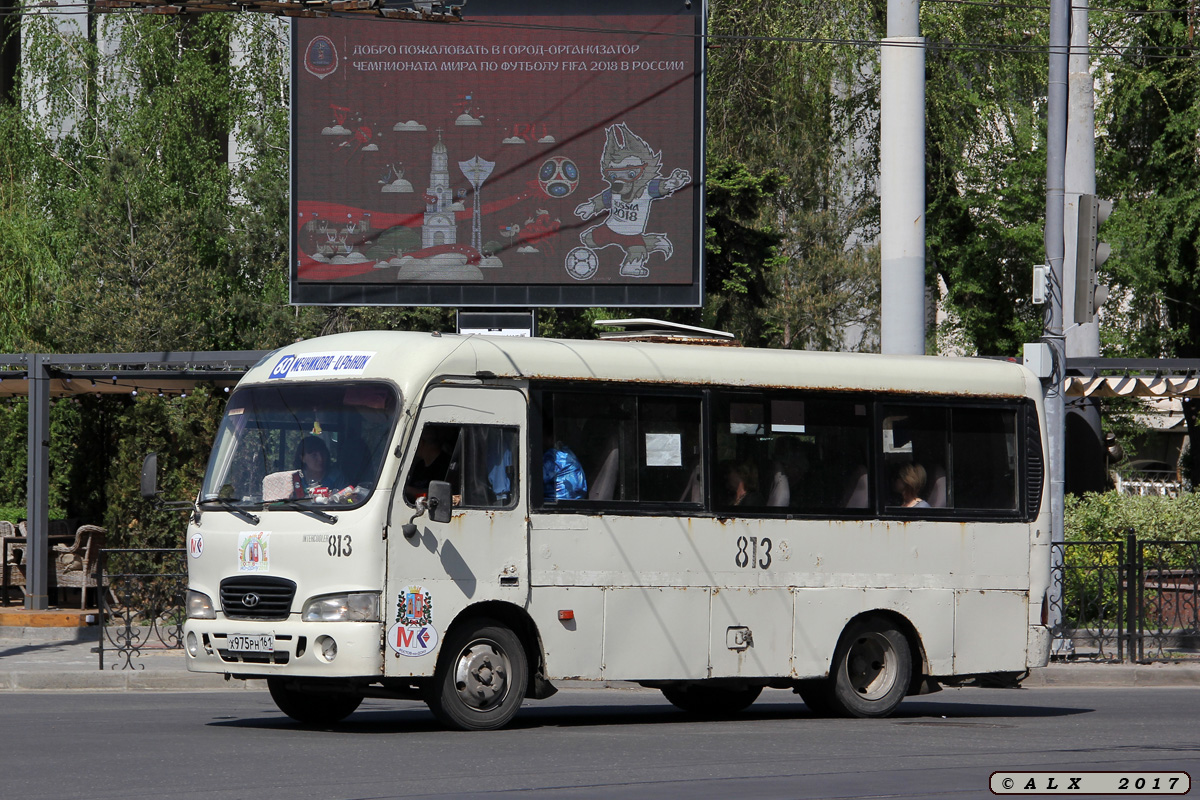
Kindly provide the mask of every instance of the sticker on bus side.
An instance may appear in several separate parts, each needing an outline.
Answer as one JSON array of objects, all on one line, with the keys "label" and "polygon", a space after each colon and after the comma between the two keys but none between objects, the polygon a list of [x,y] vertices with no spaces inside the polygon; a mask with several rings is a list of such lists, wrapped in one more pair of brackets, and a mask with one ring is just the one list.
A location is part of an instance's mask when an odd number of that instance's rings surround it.
[{"label": "sticker on bus side", "polygon": [[388,646],[398,654],[411,657],[418,657],[433,652],[438,641],[437,631],[432,625],[432,593],[424,587],[419,585],[406,586],[398,596],[396,610],[397,620],[387,632]]},{"label": "sticker on bus side", "polygon": [[438,642],[438,635],[436,630],[432,625],[419,626],[407,625],[397,622],[391,626],[387,633],[387,639],[389,647],[398,654],[410,657],[419,657],[433,652]]},{"label": "sticker on bus side", "polygon": [[328,377],[337,377],[362,374],[375,352],[353,351],[312,353],[300,355],[290,354],[281,356],[268,375],[268,379]]}]

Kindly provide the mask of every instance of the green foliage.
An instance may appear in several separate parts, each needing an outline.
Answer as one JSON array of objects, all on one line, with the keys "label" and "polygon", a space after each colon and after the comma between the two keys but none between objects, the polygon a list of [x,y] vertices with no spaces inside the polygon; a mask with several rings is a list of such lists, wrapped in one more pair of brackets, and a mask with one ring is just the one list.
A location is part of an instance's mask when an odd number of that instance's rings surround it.
[{"label": "green foliage", "polygon": [[1065,537],[1067,542],[1086,541],[1115,541],[1124,538],[1130,530],[1140,539],[1176,541],[1200,540],[1200,526],[1196,521],[1200,516],[1200,494],[1184,493],[1175,498],[1155,496],[1129,496],[1111,492],[1101,493],[1090,493],[1079,496],[1067,495],[1065,503]]},{"label": "green foliage", "polygon": [[1106,304],[1101,332],[1106,352],[1123,356],[1200,357],[1200,307],[1193,301],[1200,286],[1200,156],[1195,147],[1196,130],[1200,128],[1200,66],[1194,56],[1191,7],[1179,0],[1150,0],[1139,15],[1109,14],[1095,15],[1098,39],[1124,42],[1120,51],[1103,53],[1096,72],[1102,82],[1097,111],[1097,193],[1114,201],[1113,215],[1104,228],[1104,238],[1113,246],[1113,255],[1101,269],[1102,281],[1113,285],[1115,298]]},{"label": "green foliage", "polygon": [[[1195,569],[1198,556],[1196,542],[1200,541],[1200,532],[1195,521],[1200,513],[1200,495],[1185,493],[1175,498],[1155,496],[1130,496],[1107,492],[1065,497],[1065,541],[1072,546],[1065,548],[1064,592],[1067,621],[1077,626],[1118,625],[1119,553],[1118,544],[1131,532],[1142,545],[1147,585],[1152,588],[1159,579],[1160,570]],[[1151,625],[1163,624],[1151,591],[1144,622]]]},{"label": "green foliage", "polygon": [[779,172],[769,169],[758,175],[753,174],[745,165],[727,160],[717,160],[708,165],[706,205],[707,222],[705,247],[709,289],[709,296],[704,315],[709,326],[734,332],[745,345],[767,345],[769,334],[766,318],[761,314],[771,295],[770,277],[781,262],[778,255],[779,235],[759,222],[771,197],[782,189],[783,179]]},{"label": "green foliage", "polygon": [[[1041,313],[1029,300],[1033,265],[1044,262],[1045,173],[1044,115],[1047,27],[1046,13],[1028,6],[923,5],[921,19],[923,35],[933,42],[945,41],[948,45],[927,51],[926,117],[927,177],[927,270],[931,284],[940,276],[946,285],[945,301],[954,331],[941,331],[943,339],[961,339],[969,352],[1017,356],[1023,342],[1036,340],[1042,329]],[[984,42],[988,47],[972,48],[951,46],[963,42]]]},{"label": "green foliage", "polygon": [[117,547],[182,547],[186,525],[185,512],[164,510],[142,499],[139,494],[141,465],[146,452],[159,453],[159,489],[162,500],[192,500],[199,490],[212,441],[224,407],[223,399],[202,386],[185,398],[166,399],[153,396],[138,397],[121,419],[112,464],[108,470],[106,492],[109,504],[104,523]]},{"label": "green foliage", "polygon": [[[878,230],[878,206],[873,184],[877,166],[877,53],[854,42],[873,35],[878,26],[876,7],[868,1],[829,5],[789,2],[765,8],[752,0],[721,0],[710,5],[708,124],[708,265],[709,303],[704,316],[734,330],[748,344],[793,348],[873,347],[878,327],[878,253],[868,244]],[[728,192],[754,201],[754,216],[722,195]],[[860,331],[860,342],[847,343],[843,337],[848,327]],[[753,231],[758,233],[735,244],[727,236]]]}]

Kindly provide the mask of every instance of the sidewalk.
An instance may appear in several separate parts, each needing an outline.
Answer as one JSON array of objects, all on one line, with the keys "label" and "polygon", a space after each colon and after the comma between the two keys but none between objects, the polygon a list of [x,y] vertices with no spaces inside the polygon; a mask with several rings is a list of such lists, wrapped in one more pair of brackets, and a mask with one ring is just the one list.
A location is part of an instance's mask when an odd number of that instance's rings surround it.
[{"label": "sidewalk", "polygon": [[109,643],[105,643],[103,671],[99,667],[99,628],[45,628],[0,626],[0,691],[77,690],[100,690],[123,691],[158,690],[172,691],[265,689],[265,683],[236,680],[225,681],[224,676],[189,673],[186,668],[184,651],[144,648],[129,667]]},{"label": "sidewalk", "polygon": [[[104,671],[99,670],[99,631],[97,627],[73,628],[0,627],[0,691],[87,690],[131,691],[157,690],[177,691],[265,689],[265,681],[224,680],[222,676],[187,672],[183,650],[145,649],[132,661],[132,668],[124,668],[125,662],[106,643]],[[1191,663],[1131,665],[1127,664],[1057,663],[1035,671],[1023,682],[1023,686],[1032,689],[1051,687],[1159,687],[1200,686],[1200,660]],[[593,686],[598,684],[569,681],[572,686]]]}]

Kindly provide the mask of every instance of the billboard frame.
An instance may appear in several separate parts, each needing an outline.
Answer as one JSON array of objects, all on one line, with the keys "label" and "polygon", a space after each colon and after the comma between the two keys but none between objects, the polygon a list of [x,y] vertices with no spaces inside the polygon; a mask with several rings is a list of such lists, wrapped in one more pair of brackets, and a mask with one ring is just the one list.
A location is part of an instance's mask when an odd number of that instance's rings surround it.
[{"label": "billboard frame", "polygon": [[[706,47],[707,3],[684,0],[615,0],[596,9],[585,3],[556,0],[476,0],[483,8],[464,8],[464,21],[470,21],[471,10],[489,17],[503,15],[622,16],[626,17],[680,15],[693,19],[692,74],[691,81],[693,155],[691,160],[690,233],[691,261],[689,282],[585,282],[560,278],[556,281],[517,283],[487,283],[479,281],[365,282],[351,278],[309,279],[301,278],[297,219],[299,215],[297,126],[300,114],[297,101],[297,80],[302,69],[297,29],[304,21],[292,19],[289,30],[292,57],[290,88],[289,165],[290,169],[289,268],[289,297],[291,305],[408,307],[421,306],[466,308],[607,307],[701,307],[703,300],[705,274],[704,255],[705,200],[704,196]],[[372,20],[376,24],[406,24],[402,21]]]}]

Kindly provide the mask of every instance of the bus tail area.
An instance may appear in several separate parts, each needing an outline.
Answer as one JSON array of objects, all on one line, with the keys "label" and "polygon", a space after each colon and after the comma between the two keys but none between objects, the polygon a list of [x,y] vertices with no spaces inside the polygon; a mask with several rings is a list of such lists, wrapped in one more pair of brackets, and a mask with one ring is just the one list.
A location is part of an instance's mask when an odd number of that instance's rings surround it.
[{"label": "bus tail area", "polygon": [[668,702],[693,713],[726,715],[747,707],[767,688],[793,690],[815,714],[882,718],[907,696],[949,685],[1012,685],[1048,660],[1049,525],[1039,383],[1018,364],[977,360],[810,353],[633,342],[585,342],[371,332],[294,344],[250,372],[230,398],[189,531],[189,595],[185,639],[189,669],[267,681],[279,709],[299,721],[329,723],[351,714],[365,696],[424,700],[442,723],[467,730],[499,728],[511,721],[526,697],[545,698],[564,680],[629,681],[661,690]]}]

